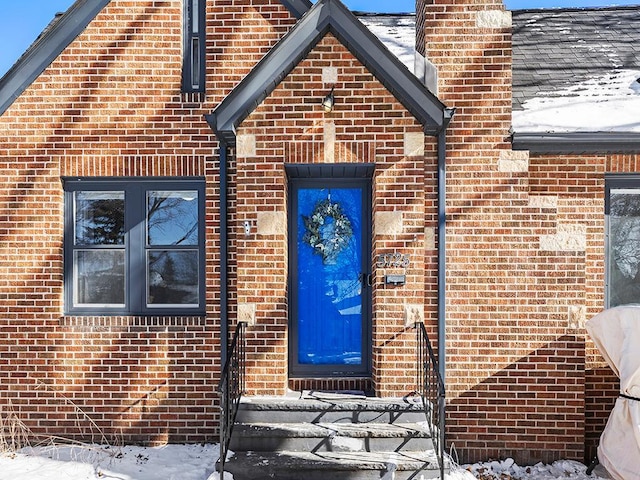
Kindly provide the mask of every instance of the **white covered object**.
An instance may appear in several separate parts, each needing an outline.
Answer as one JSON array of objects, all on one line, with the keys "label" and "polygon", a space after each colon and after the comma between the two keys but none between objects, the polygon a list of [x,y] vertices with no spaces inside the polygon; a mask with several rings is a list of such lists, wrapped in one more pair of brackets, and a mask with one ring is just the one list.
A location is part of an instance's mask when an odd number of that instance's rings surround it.
[{"label": "white covered object", "polygon": [[[640,399],[640,305],[638,306],[622,306],[603,311],[587,322],[586,328],[594,342],[609,365],[620,379],[620,393]],[[611,413],[604,431],[601,437],[598,449],[598,459],[612,477],[618,480],[640,480],[640,400],[619,397]]]}]

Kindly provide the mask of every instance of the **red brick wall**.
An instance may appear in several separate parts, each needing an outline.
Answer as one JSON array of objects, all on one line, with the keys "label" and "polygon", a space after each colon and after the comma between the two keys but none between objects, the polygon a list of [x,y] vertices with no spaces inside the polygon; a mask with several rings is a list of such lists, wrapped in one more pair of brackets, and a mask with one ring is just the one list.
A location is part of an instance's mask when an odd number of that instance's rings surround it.
[{"label": "red brick wall", "polygon": [[617,381],[585,335],[584,322],[604,307],[604,174],[608,172],[637,172],[637,156],[613,155],[530,156],[526,153],[509,153],[511,53],[509,29],[484,27],[477,12],[503,9],[501,1],[433,1],[418,7],[419,36],[424,34],[426,56],[438,67],[440,99],[457,110],[448,132],[448,178],[447,331],[448,439],[464,462],[511,456],[522,464],[566,458],[591,459],[617,391]]},{"label": "red brick wall", "polygon": [[[207,95],[180,95],[182,7],[181,0],[112,0],[90,25],[0,117],[0,352],[0,409],[13,408],[35,434],[101,440],[101,434],[130,441],[158,442],[212,440],[217,427],[216,388],[219,369],[219,186],[217,142],[203,118],[293,24],[291,15],[277,0],[220,2],[208,1]],[[207,176],[207,315],[201,318],[71,317],[63,315],[62,176]]]},{"label": "red brick wall", "polygon": [[[99,439],[102,433],[87,420],[88,415],[107,437],[120,436],[126,441],[198,441],[211,439],[217,425],[214,391],[219,371],[219,183],[217,142],[203,119],[295,21],[277,0],[209,2],[206,95],[180,95],[181,1],[113,0],[86,30],[0,118],[0,408],[13,408],[36,434]],[[519,156],[510,153],[510,30],[477,26],[477,11],[501,8],[501,2],[435,1],[421,9],[428,58],[439,67],[440,98],[457,111],[448,133],[447,367],[449,439],[465,462],[512,455],[520,462],[582,457],[593,452],[617,389],[617,382],[584,334],[581,322],[602,309],[604,286],[604,172],[637,172],[639,156]],[[255,154],[231,152],[231,320],[240,305],[256,304],[256,324],[248,330],[250,393],[283,394],[287,385],[287,232],[247,237],[240,233],[245,219],[254,225],[259,213],[288,211],[284,162],[324,163],[326,122],[334,122],[335,162],[375,162],[373,213],[402,212],[404,227],[398,235],[374,235],[373,254],[403,251],[413,259],[403,289],[381,287],[383,270],[375,270],[373,386],[380,396],[401,396],[414,390],[414,332],[405,326],[404,306],[423,303],[429,331],[435,334],[437,260],[433,236],[436,223],[435,144],[425,138],[425,155],[405,156],[404,135],[421,131],[420,126],[335,38],[326,37],[240,127],[239,134],[255,136]],[[62,229],[62,180],[60,176],[206,176],[207,186],[207,315],[201,318],[71,317],[63,315]],[[321,78],[323,67],[337,68],[336,110],[324,115],[318,103],[328,90]]]},{"label": "red brick wall", "polygon": [[[379,396],[402,396],[415,390],[415,330],[405,327],[404,307],[407,303],[422,304],[426,276],[431,284],[435,269],[432,246],[425,250],[425,228],[434,228],[435,206],[432,196],[425,204],[425,187],[433,196],[435,172],[434,140],[429,140],[427,156],[405,157],[405,133],[421,133],[421,128],[406,110],[364,67],[352,54],[330,34],[292,71],[276,89],[240,126],[238,135],[255,137],[255,153],[250,155],[237,154],[237,172],[232,181],[237,193],[237,212],[232,222],[234,231],[241,232],[244,220],[256,225],[258,215],[263,212],[279,212],[286,218],[287,198],[285,163],[325,163],[325,135],[330,135],[334,155],[328,160],[337,163],[376,162],[376,171],[373,183],[373,213],[402,211],[404,227],[400,235],[374,235],[373,255],[397,251],[410,254],[412,263],[407,272],[407,285],[398,289],[383,286],[383,269],[375,271],[373,335],[373,388]],[[274,234],[236,237],[238,302],[252,304],[256,309],[256,324],[248,329],[249,393],[282,394],[287,385],[287,240],[286,231]],[[335,88],[336,106],[330,115],[323,112],[319,102],[333,85],[322,82],[323,68],[337,68]],[[329,124],[335,125],[335,135],[326,132]],[[436,323],[431,315],[430,326]]]},{"label": "red brick wall", "polygon": [[[511,124],[511,32],[501,2],[491,1],[433,1],[420,7],[428,59],[439,68],[439,96],[448,106],[458,108],[448,131],[447,333],[448,439],[464,462],[511,456],[522,463],[568,458],[582,459],[584,446],[584,403],[585,361],[584,330],[571,327],[571,319],[585,310],[588,248],[565,243],[577,231],[582,240],[602,224],[602,210],[590,200],[601,183],[593,171],[583,172],[573,192],[559,191],[569,183],[557,164],[571,165],[571,159],[560,159],[548,166],[544,160],[510,152],[509,131]],[[505,21],[502,25],[485,21],[488,17]],[[583,198],[571,196],[577,191]]]}]

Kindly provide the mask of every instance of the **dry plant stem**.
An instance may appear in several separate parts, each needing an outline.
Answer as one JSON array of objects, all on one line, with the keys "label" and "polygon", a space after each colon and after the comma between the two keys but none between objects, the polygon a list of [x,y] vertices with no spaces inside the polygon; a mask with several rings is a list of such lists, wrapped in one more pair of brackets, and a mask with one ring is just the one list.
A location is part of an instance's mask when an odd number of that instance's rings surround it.
[{"label": "dry plant stem", "polygon": [[109,446],[112,446],[104,432],[90,416],[80,407],[68,397],[62,393],[54,389],[49,385],[39,380],[37,380],[39,386],[52,393],[56,396],[64,400],[68,404],[72,406],[77,416],[77,421],[76,423],[79,429],[81,425],[81,418],[88,422],[91,428],[91,437],[93,443],[93,432],[97,431],[100,437],[99,443]]},{"label": "dry plant stem", "polygon": [[5,412],[0,411],[0,453],[14,453],[25,446],[29,446],[29,438],[33,436],[28,428],[19,418],[15,411],[10,401]]}]

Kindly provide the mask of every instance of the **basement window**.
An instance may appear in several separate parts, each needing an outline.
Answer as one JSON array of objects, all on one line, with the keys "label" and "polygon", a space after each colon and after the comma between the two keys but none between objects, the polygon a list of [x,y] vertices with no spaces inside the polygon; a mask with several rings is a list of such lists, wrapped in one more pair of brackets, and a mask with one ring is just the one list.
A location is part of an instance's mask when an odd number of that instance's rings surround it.
[{"label": "basement window", "polygon": [[205,75],[206,71],[205,67],[206,35],[206,0],[183,0],[183,58],[182,81],[182,93],[196,93],[205,91]]},{"label": "basement window", "polygon": [[66,312],[70,314],[177,315],[199,315],[204,313],[204,179],[112,179],[74,178],[64,180],[65,196],[65,294]]},{"label": "basement window", "polygon": [[606,256],[607,264],[606,287],[606,304],[608,308],[628,304],[640,304],[640,176],[636,177],[627,175],[612,175],[607,177],[606,182],[605,210],[606,216]]}]

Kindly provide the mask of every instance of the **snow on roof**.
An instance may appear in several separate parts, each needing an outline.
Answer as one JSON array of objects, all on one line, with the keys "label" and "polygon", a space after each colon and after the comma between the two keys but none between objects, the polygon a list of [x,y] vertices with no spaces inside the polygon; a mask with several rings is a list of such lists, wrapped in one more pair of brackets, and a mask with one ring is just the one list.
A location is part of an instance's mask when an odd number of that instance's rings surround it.
[{"label": "snow on roof", "polygon": [[358,14],[359,20],[373,32],[385,45],[389,50],[405,64],[410,71],[414,73],[415,53],[415,14]]},{"label": "snow on roof", "polygon": [[[597,9],[562,9],[513,11],[514,22],[513,31],[513,129],[517,132],[543,133],[598,132],[621,132],[640,133],[640,29],[636,28],[640,21],[640,8],[613,7]],[[415,57],[415,16],[410,14],[368,15],[360,14],[359,19],[412,71]]]},{"label": "snow on roof", "polygon": [[602,74],[594,75],[554,91],[541,92],[535,97],[524,102],[521,110],[514,110],[512,116],[513,130],[517,132],[556,133],[579,132],[627,132],[640,133],[640,70],[629,70],[621,69]]},{"label": "snow on roof", "polygon": [[614,7],[608,8],[528,10],[513,12],[513,126],[514,132],[549,133],[594,132],[625,132],[640,133],[640,32],[637,26],[640,22],[640,8]]}]

